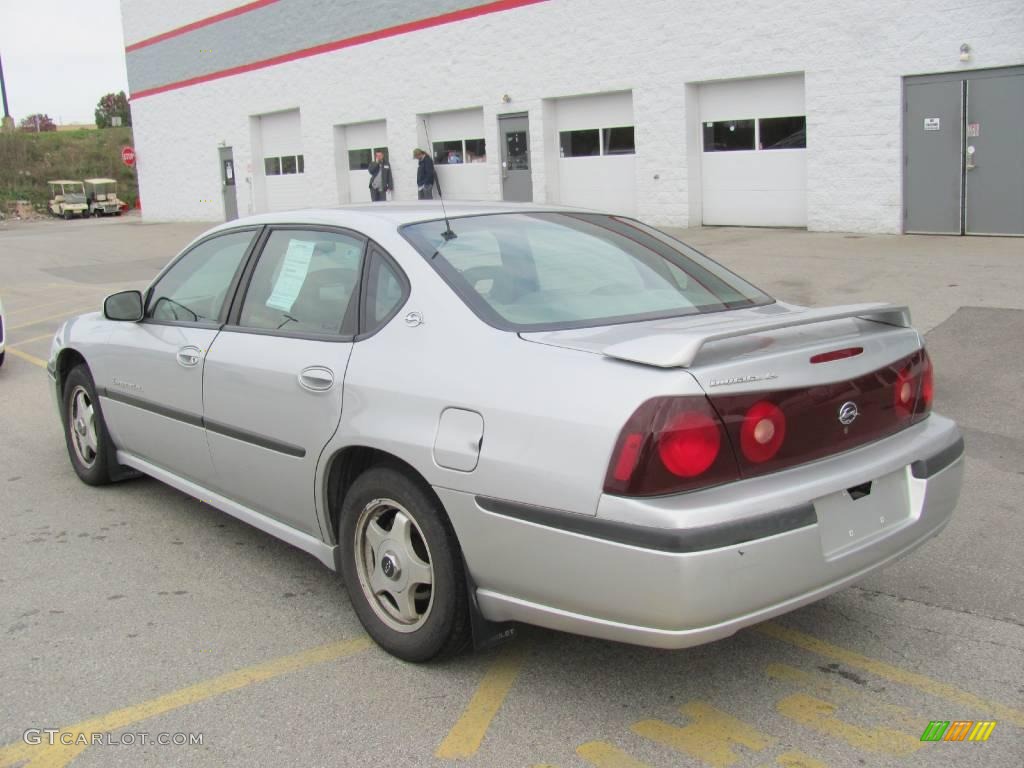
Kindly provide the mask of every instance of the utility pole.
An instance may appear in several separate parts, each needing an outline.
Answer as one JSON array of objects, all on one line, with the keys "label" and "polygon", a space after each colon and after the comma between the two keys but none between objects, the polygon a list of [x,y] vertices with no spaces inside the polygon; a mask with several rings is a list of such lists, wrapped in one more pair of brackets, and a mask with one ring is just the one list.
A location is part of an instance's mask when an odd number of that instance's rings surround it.
[{"label": "utility pole", "polygon": [[4,76],[2,65],[2,58],[0,58],[0,96],[2,96],[3,113],[2,122],[0,125],[0,129],[5,130],[14,130],[14,122],[9,113]]}]

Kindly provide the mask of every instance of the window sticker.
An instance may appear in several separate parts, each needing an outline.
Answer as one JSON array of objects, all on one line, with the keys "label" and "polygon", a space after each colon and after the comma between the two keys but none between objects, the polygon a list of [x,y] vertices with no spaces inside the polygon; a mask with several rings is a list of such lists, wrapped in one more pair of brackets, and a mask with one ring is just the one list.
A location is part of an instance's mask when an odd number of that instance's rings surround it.
[{"label": "window sticker", "polygon": [[266,306],[284,312],[290,311],[305,281],[309,268],[316,242],[290,239],[280,270],[272,292],[266,302]]}]

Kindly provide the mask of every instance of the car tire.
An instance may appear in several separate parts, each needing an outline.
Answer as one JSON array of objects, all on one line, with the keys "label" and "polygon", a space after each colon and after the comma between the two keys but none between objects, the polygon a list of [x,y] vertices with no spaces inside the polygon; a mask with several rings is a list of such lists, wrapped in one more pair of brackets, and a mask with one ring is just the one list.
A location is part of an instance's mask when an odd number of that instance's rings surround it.
[{"label": "car tire", "polygon": [[112,480],[111,473],[111,457],[113,449],[103,418],[91,373],[85,365],[78,365],[70,371],[65,382],[62,400],[64,430],[67,448],[72,466],[79,478],[88,485],[97,486],[109,484]]},{"label": "car tire", "polygon": [[412,662],[423,662],[455,654],[466,646],[470,636],[467,593],[461,551],[450,523],[438,499],[424,483],[401,470],[380,465],[366,471],[354,481],[343,501],[339,530],[342,574],[353,606],[364,628],[381,647],[398,658]]},{"label": "car tire", "polygon": [[5,357],[5,352],[0,352],[0,368],[3,365]]}]

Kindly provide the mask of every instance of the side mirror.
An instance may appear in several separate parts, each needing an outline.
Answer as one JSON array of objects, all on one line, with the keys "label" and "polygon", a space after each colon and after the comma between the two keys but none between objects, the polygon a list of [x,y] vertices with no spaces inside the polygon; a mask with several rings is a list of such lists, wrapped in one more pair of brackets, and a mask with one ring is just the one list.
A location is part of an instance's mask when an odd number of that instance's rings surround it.
[{"label": "side mirror", "polygon": [[113,294],[105,298],[103,306],[104,317],[109,320],[137,322],[143,319],[143,300],[141,292],[137,290],[129,290]]}]

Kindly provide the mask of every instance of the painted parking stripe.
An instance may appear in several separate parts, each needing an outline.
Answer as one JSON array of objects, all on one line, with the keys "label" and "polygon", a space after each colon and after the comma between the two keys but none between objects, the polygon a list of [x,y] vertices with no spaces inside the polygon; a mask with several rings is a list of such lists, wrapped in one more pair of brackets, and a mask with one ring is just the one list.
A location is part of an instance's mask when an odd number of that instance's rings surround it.
[{"label": "painted parking stripe", "polygon": [[[344,658],[365,650],[372,645],[368,637],[357,637],[328,644],[244,668],[188,686],[139,704],[131,706],[61,729],[61,733],[73,734],[68,739],[72,740],[79,734],[106,733],[115,731],[137,722],[174,710],[320,663]],[[85,749],[87,745],[31,745],[16,743],[0,749],[0,768],[8,768],[29,759],[31,768],[65,766]]]},{"label": "painted parking stripe", "polygon": [[659,720],[643,720],[632,725],[631,730],[635,733],[716,768],[724,768],[738,762],[742,758],[733,748],[739,746],[751,752],[760,752],[772,746],[777,740],[773,737],[734,717],[702,701],[690,701],[679,709],[690,722],[683,727]]},{"label": "painted parking stripe", "polygon": [[766,673],[772,679],[798,686],[811,693],[847,706],[853,706],[876,717],[881,717],[890,724],[897,724],[908,732],[915,735],[920,729],[920,724],[925,718],[906,707],[879,701],[879,697],[870,689],[855,688],[821,672],[809,672],[783,664],[772,663],[766,666]]},{"label": "painted parking stripe", "polygon": [[18,324],[10,327],[6,330],[11,331],[33,326],[50,320],[67,318],[92,311],[96,311],[96,307],[88,307],[84,308],[74,309],[61,312],[61,313],[39,318],[35,320]]},{"label": "painted parking stripe", "polygon": [[786,717],[822,735],[845,742],[859,751],[901,757],[906,757],[922,747],[923,743],[915,736],[883,726],[867,728],[845,721],[836,716],[836,706],[828,702],[800,692],[781,699],[776,705],[777,711]]},{"label": "painted parking stripe", "polygon": [[839,662],[853,668],[865,671],[899,684],[915,688],[923,692],[967,708],[977,709],[986,713],[993,719],[1011,722],[1020,727],[1024,727],[1024,712],[999,703],[986,700],[974,694],[961,690],[950,684],[935,680],[924,675],[908,671],[887,663],[832,644],[800,631],[771,622],[753,628],[758,632],[772,638]]},{"label": "painted parking stripe", "polygon": [[27,338],[29,339],[20,339],[15,342],[9,342],[8,345],[12,347],[17,346],[21,346],[45,339],[52,339],[54,334],[52,333],[47,333]]},{"label": "painted parking stripe", "polygon": [[7,347],[5,352],[32,364],[45,369],[47,365],[46,361],[40,358],[13,347]]},{"label": "painted parking stripe", "polygon": [[526,646],[522,641],[505,648],[490,666],[462,715],[435,751],[435,757],[443,759],[463,759],[471,757],[478,751],[493,719],[501,707],[519,675],[526,657]]},{"label": "painted parking stripe", "polygon": [[649,768],[647,763],[640,762],[610,743],[599,741],[592,741],[579,746],[576,751],[577,755],[590,764],[599,768]]}]

